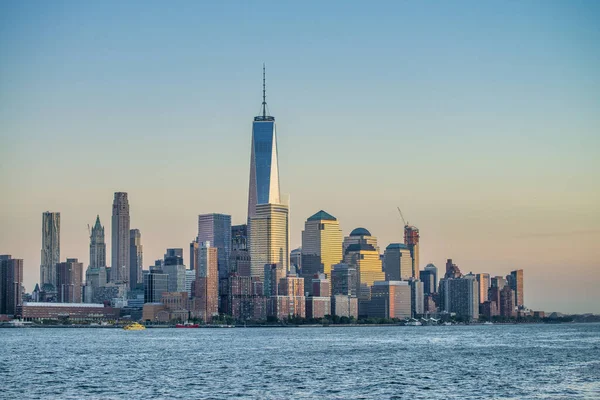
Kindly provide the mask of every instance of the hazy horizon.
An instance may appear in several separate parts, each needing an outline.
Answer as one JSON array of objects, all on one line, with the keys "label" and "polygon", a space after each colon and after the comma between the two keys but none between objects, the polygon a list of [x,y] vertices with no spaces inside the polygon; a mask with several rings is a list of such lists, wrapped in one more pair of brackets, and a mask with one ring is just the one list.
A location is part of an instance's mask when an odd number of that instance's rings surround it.
[{"label": "hazy horizon", "polygon": [[444,272],[446,258],[452,258],[462,271],[504,276],[514,269],[524,269],[525,305],[534,310],[600,313],[600,113],[600,2],[548,2],[503,3],[501,8],[474,2],[429,5],[391,2],[375,6],[327,3],[248,5],[244,3],[211,4],[183,3],[175,9],[159,2],[136,4],[62,2],[30,4],[5,2],[0,5],[0,178],[0,253],[23,259],[27,292],[39,281],[42,212],[61,212],[61,260],[78,257],[87,269],[89,254],[88,228],[100,214],[110,261],[112,193],[128,192],[132,227],[141,230],[145,269],[163,256],[166,248],[183,248],[187,266],[190,241],[197,235],[197,214],[216,212],[230,214],[234,225],[246,222],[252,118],[260,112],[263,61],[267,67],[267,103],[277,123],[281,193],[290,197],[291,249],[299,247],[305,219],[322,209],[339,219],[344,235],[360,225],[377,237],[382,251],[390,242],[401,242],[403,226],[396,208],[400,206],[407,220],[421,230],[420,269],[431,262]]}]

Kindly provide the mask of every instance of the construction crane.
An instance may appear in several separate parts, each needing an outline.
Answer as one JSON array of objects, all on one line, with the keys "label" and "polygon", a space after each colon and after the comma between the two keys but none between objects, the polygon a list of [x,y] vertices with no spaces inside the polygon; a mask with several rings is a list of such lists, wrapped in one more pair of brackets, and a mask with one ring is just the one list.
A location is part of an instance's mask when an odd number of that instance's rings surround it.
[{"label": "construction crane", "polygon": [[398,206],[397,208],[399,213],[402,220],[404,224],[404,226],[408,226],[408,223],[404,218],[400,208]]}]

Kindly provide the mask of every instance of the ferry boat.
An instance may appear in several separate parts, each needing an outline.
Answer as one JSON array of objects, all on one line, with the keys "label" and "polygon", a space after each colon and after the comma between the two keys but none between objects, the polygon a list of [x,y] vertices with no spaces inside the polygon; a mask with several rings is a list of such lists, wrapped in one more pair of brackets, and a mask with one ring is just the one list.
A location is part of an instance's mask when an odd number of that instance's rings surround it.
[{"label": "ferry boat", "polygon": [[137,330],[144,330],[146,329],[145,326],[140,324],[136,322],[134,322],[123,327],[124,330],[132,330],[130,331]]},{"label": "ferry boat", "polygon": [[415,319],[411,319],[404,324],[407,326],[422,326],[422,323],[419,321]]},{"label": "ferry boat", "polygon": [[195,324],[188,322],[186,322],[182,324],[176,324],[176,328],[199,328],[199,324]]}]

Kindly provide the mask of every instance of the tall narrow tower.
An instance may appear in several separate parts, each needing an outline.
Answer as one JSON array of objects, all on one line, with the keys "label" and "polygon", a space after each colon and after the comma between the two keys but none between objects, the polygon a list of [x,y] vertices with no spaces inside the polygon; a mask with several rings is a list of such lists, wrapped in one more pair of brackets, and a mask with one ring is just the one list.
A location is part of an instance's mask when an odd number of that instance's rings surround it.
[{"label": "tall narrow tower", "polygon": [[90,257],[89,268],[95,269],[104,268],[106,267],[106,250],[104,228],[101,224],[100,220],[98,215],[94,226],[92,227],[90,235]]},{"label": "tall narrow tower", "polygon": [[129,206],[127,193],[121,192],[116,192],[114,196],[112,216],[112,246],[111,281],[116,282],[122,282],[129,281],[130,251],[130,223]]},{"label": "tall narrow tower", "polygon": [[40,277],[40,283],[44,291],[55,291],[57,283],[56,265],[60,262],[60,212],[44,212],[42,222],[42,245],[41,254]]},{"label": "tall narrow tower", "polygon": [[263,64],[263,91],[262,114],[254,118],[252,129],[251,158],[250,173],[248,207],[248,220],[256,216],[256,206],[259,204],[280,204],[280,194],[277,145],[275,118],[267,114],[266,91],[265,68]]}]

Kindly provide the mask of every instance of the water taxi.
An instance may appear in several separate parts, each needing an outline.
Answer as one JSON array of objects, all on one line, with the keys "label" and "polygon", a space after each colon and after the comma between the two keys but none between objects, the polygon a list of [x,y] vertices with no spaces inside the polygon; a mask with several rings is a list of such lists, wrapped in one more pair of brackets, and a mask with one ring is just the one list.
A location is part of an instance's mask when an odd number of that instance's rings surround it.
[{"label": "water taxi", "polygon": [[145,326],[140,324],[136,322],[134,322],[123,327],[124,330],[144,330],[146,329]]},{"label": "water taxi", "polygon": [[199,328],[199,324],[189,323],[191,322],[186,322],[182,324],[176,324],[176,328]]}]

